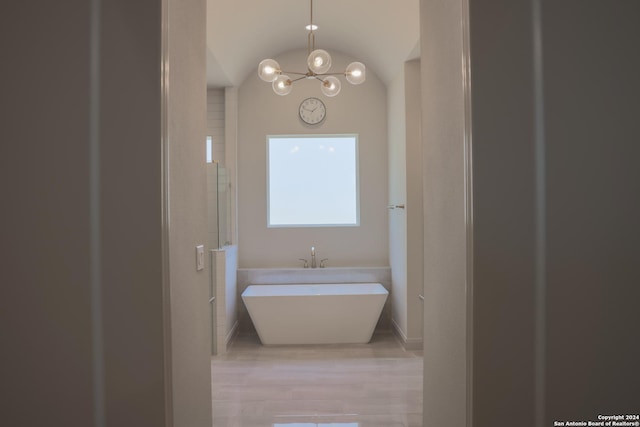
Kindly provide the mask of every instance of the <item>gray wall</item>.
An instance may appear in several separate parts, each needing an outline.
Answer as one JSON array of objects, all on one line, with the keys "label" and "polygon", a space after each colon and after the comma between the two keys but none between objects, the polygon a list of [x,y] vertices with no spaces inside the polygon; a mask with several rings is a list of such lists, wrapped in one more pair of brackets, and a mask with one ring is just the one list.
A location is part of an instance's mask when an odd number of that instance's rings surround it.
[{"label": "gray wall", "polygon": [[[637,44],[640,34],[636,18],[640,12],[639,2],[541,1],[541,21],[532,13],[535,2],[493,1],[471,1],[471,39],[473,107],[474,249],[474,425],[478,427],[497,425],[508,419],[518,419],[524,425],[552,425],[554,420],[595,420],[598,414],[637,413],[640,347],[637,336],[640,273],[634,256],[640,243],[637,220],[640,215],[640,169],[637,164],[640,148],[637,143],[640,84],[636,77],[640,56]],[[534,51],[536,28],[541,29],[541,56]],[[538,148],[545,154],[536,161]],[[543,398],[536,407],[536,395]]]},{"label": "gray wall", "polygon": [[[90,88],[90,77],[91,31],[89,2],[75,1],[58,4],[47,2],[13,4],[3,10],[0,41],[5,56],[2,77],[1,191],[3,202],[0,245],[3,256],[1,272],[2,374],[3,399],[0,410],[3,425],[38,426],[42,425],[93,426],[94,414],[94,379],[103,377],[104,414],[110,426],[161,426],[166,421],[161,238],[160,49],[161,4],[157,1],[126,2],[120,1],[104,2],[100,19],[102,41],[99,88]],[[93,100],[99,108],[99,165],[90,165],[90,113]],[[98,310],[91,305],[91,284],[100,284],[101,323],[92,321]],[[98,233],[91,233],[91,215],[99,212]],[[99,192],[90,186],[92,173],[99,173]],[[102,337],[103,352],[95,353],[91,342]],[[98,196],[99,211],[90,211],[90,196]],[[96,354],[103,357],[104,375],[96,370]]]},{"label": "gray wall", "polygon": [[[90,290],[89,217],[88,115],[89,93],[89,8],[87,2],[75,1],[64,5],[42,4],[41,14],[34,14],[26,4],[14,4],[0,16],[0,45],[4,54],[3,64],[10,63],[11,67],[3,67],[0,85],[3,95],[0,99],[2,118],[0,150],[0,190],[2,201],[0,250],[3,256],[0,271],[0,310],[2,353],[1,377],[4,396],[0,405],[2,424],[32,426],[50,424],[79,426],[92,424],[91,294]],[[67,19],[68,14],[82,14],[82,19]],[[64,31],[60,31],[58,22],[66,20]],[[43,64],[49,64],[43,75]],[[51,389],[62,389],[54,394]]]},{"label": "gray wall", "polygon": [[640,273],[637,256],[640,252],[640,166],[640,121],[640,83],[637,76],[640,65],[640,27],[636,18],[640,15],[640,3],[636,1],[582,2],[574,1],[543,1],[545,144],[546,149],[547,287],[547,424],[555,419],[593,417],[600,413],[638,413],[638,396],[640,344],[637,338],[640,321]]},{"label": "gray wall", "polygon": [[473,205],[474,267],[473,362],[473,426],[488,426],[501,420],[518,418],[526,425],[534,425],[534,340],[535,228],[534,129],[532,9],[531,2],[487,1],[471,3],[471,65],[473,112]]},{"label": "gray wall", "polygon": [[[425,384],[424,425],[458,426],[466,422],[478,427],[500,425],[515,418],[523,425],[549,426],[556,420],[596,420],[599,414],[636,413],[640,349],[633,330],[640,322],[640,312],[633,306],[640,296],[638,264],[633,257],[640,242],[638,229],[640,170],[636,163],[640,150],[636,141],[640,85],[634,74],[640,62],[637,46],[640,31],[634,19],[640,7],[637,2],[534,1],[518,2],[489,0],[470,2],[471,85],[458,71],[464,69],[465,27],[459,24],[467,5],[434,0],[421,1],[422,30],[423,136],[425,155]],[[465,89],[471,90],[473,152],[473,222],[463,222],[464,138],[463,127]],[[464,279],[447,267],[472,268],[467,291],[473,298],[468,374],[472,375],[472,401],[464,402],[464,384]],[[461,234],[466,226],[470,232],[467,250],[473,262],[465,262]],[[430,305],[430,294],[438,304]]]},{"label": "gray wall", "polygon": [[[203,329],[184,314],[201,282],[194,272],[194,243],[205,236],[204,221],[195,213],[183,221],[183,211],[204,211],[204,187],[176,197],[175,203],[183,203],[172,218],[171,264],[174,352],[169,349],[163,282],[162,225],[162,107],[161,90],[162,2],[158,1],[103,1],[99,16],[101,43],[99,51],[91,46],[90,2],[71,1],[60,5],[49,2],[14,3],[3,11],[0,26],[0,43],[7,65],[2,72],[2,117],[0,155],[0,192],[3,198],[0,246],[3,257],[0,280],[3,401],[0,408],[1,424],[27,426],[171,426],[172,400],[176,426],[211,426],[208,350]],[[204,2],[197,0],[182,8],[173,3],[170,35],[173,79],[194,79],[185,93],[177,80],[172,84],[174,96],[169,106],[171,150],[178,152],[172,165],[172,189],[179,190],[181,182],[192,184],[200,173],[190,157],[197,149],[204,173],[204,19]],[[95,86],[91,87],[90,55],[98,54],[100,67]],[[91,147],[95,147],[98,163],[90,163]]]},{"label": "gray wall", "polygon": [[[355,87],[344,80],[341,93],[333,98],[326,98],[320,91],[319,82],[306,80],[294,84],[293,92],[283,97],[276,95],[269,84],[259,79],[256,73],[252,73],[240,87],[238,95],[238,201],[239,267],[301,267],[300,258],[310,258],[310,248],[315,245],[318,258],[329,258],[327,266],[388,266],[387,183],[387,158],[386,89],[375,74],[375,70],[367,69],[367,81]],[[317,133],[336,134],[359,133],[360,227],[267,228],[266,202],[266,135],[311,134]],[[307,126],[299,119],[298,108],[302,100],[311,96],[322,98],[327,108],[326,120],[318,126]],[[302,49],[289,52],[277,58],[284,70],[305,68],[307,51]],[[348,63],[356,59],[331,50],[335,70],[343,70]],[[309,180],[320,179],[309,175]]]}]

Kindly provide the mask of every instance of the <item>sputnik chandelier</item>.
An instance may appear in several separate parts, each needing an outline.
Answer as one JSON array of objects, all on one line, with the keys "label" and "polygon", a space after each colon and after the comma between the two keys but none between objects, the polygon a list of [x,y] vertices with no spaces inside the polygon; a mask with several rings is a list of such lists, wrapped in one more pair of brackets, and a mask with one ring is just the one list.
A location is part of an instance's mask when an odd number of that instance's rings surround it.
[{"label": "sputnik chandelier", "polygon": [[[328,97],[336,96],[341,91],[341,81],[335,76],[345,75],[346,80],[355,85],[365,82],[366,70],[364,64],[357,62],[350,63],[344,72],[336,73],[328,73],[331,66],[331,57],[327,51],[320,49],[315,49],[315,38],[314,31],[318,28],[313,22],[313,0],[310,0],[310,23],[306,28],[308,32],[308,48],[307,69],[305,73],[281,70],[280,65],[274,59],[265,59],[258,65],[258,75],[263,81],[271,82],[275,93],[282,96],[290,93],[294,82],[304,79],[318,79],[321,83],[321,92]],[[288,74],[298,76],[292,79]]]}]

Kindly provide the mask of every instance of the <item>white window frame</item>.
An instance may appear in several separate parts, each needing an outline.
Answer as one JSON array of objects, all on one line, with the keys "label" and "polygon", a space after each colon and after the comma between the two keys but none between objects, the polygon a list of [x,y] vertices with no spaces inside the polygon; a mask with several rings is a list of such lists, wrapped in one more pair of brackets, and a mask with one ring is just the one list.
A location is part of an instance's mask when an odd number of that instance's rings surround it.
[{"label": "white window frame", "polygon": [[[267,223],[267,228],[326,227],[356,227],[360,226],[359,167],[359,143],[357,134],[305,134],[303,135],[268,135],[266,139],[267,175],[266,179]],[[302,182],[305,188],[305,193],[294,192],[289,202],[272,202],[272,197],[271,180],[283,180],[283,177],[271,177],[272,160],[271,155],[271,144],[284,140],[292,140],[305,150],[318,150],[318,155],[324,155],[323,159],[331,161],[328,153],[335,153],[336,146],[330,146],[330,140],[346,139],[353,139],[353,152],[348,152],[349,156],[353,156],[354,165],[352,170],[344,171],[345,179],[339,182],[349,181],[353,186],[347,184],[348,193],[336,197],[345,197],[346,201],[338,203],[331,195],[346,187],[342,185],[332,184],[330,179],[320,173],[316,174],[312,171],[313,167],[306,168],[304,173],[293,169],[285,173],[290,175],[286,182]],[[290,211],[299,207],[302,215],[305,207],[312,205],[314,202],[321,206],[330,206],[334,205],[345,208],[349,213],[349,220],[340,221],[335,219],[327,218],[327,221],[310,221],[304,218],[290,221],[280,219],[283,209]],[[321,201],[301,202],[307,194],[315,194],[319,197],[325,196],[331,200]],[[332,171],[338,173],[337,166],[333,165]],[[278,218],[272,218],[279,211]],[[317,145],[319,139],[328,141],[322,141]]]}]

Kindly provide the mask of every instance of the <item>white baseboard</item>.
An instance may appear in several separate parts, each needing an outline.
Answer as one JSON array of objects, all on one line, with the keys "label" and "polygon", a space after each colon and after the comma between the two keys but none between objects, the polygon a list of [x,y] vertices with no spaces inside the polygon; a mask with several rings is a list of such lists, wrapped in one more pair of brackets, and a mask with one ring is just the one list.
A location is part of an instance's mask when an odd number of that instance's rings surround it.
[{"label": "white baseboard", "polygon": [[225,341],[225,347],[228,347],[230,342],[233,340],[238,333],[239,327],[238,329],[239,324],[237,319],[227,335]]},{"label": "white baseboard", "polygon": [[392,330],[399,340],[403,346],[405,350],[412,351],[419,350],[423,350],[423,340],[419,338],[408,338],[404,332],[399,326],[396,322],[395,319],[391,319]]}]

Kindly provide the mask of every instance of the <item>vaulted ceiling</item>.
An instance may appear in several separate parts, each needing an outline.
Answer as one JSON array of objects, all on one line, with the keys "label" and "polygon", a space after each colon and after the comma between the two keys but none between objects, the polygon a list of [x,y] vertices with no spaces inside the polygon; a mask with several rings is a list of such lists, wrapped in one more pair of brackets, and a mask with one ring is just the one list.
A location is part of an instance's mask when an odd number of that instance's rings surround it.
[{"label": "vaulted ceiling", "polygon": [[[207,0],[207,87],[239,86],[251,72],[255,72],[259,62],[266,58],[276,58],[280,54],[293,49],[307,48],[307,31],[304,27],[310,22],[310,0]],[[419,0],[313,0],[313,21],[319,28],[316,32],[316,47],[330,51],[340,51],[353,57],[367,66],[368,72],[373,72],[387,84],[401,71],[404,62],[419,56]]]}]

